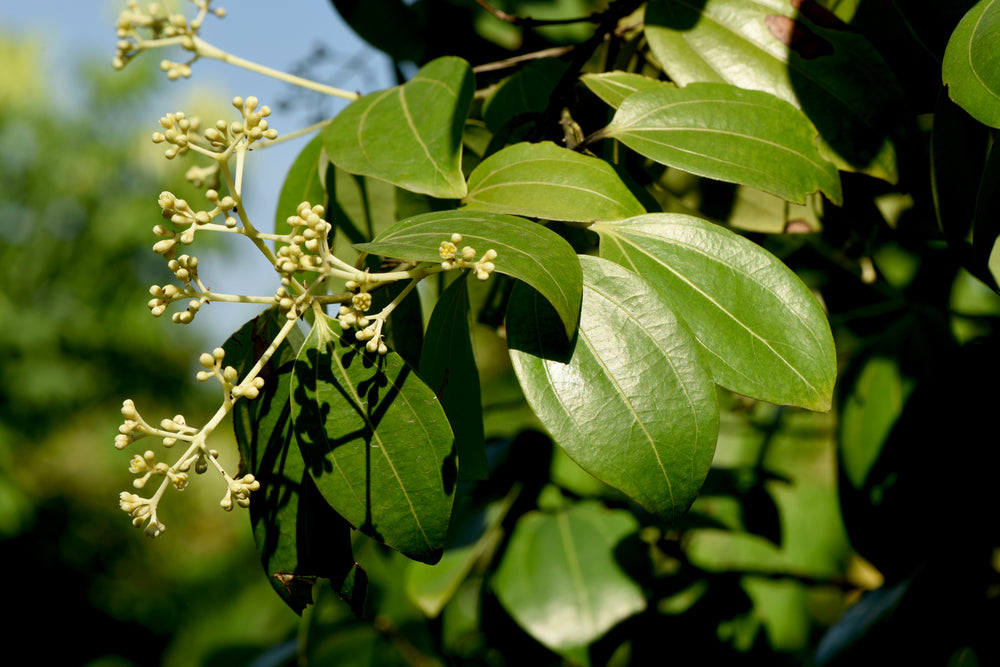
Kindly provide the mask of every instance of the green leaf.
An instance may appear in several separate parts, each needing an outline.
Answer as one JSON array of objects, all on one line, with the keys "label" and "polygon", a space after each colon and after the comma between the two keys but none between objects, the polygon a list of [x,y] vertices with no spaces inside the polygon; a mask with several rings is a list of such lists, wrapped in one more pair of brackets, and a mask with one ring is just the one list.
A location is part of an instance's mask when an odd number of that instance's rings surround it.
[{"label": "green leaf", "polygon": [[323,497],[354,527],[416,560],[435,562],[439,557],[446,536],[454,491],[455,469],[452,432],[434,394],[394,352],[373,356],[334,333],[329,317],[318,318],[296,359],[291,387],[293,429],[305,462]]},{"label": "green leaf", "polygon": [[616,109],[620,106],[624,99],[636,92],[664,85],[661,81],[633,73],[618,71],[597,74],[585,74],[580,77],[580,81],[590,90],[606,103]]},{"label": "green leaf", "polygon": [[329,162],[324,152],[322,135],[318,135],[309,142],[296,158],[286,177],[279,196],[275,221],[275,230],[287,230],[286,222],[288,217],[295,215],[299,204],[306,201],[313,205],[327,206],[327,193],[323,182]]},{"label": "green leaf", "polygon": [[651,214],[616,223],[599,223],[591,228],[601,236],[600,254],[647,278],[666,298],[710,354],[710,364],[716,382],[732,390],[757,399],[823,411],[830,409],[836,372],[835,348],[828,321],[819,303],[802,281],[781,261],[757,245],[721,227],[693,217],[676,214]]},{"label": "green leaf", "polygon": [[682,514],[696,497],[711,464],[718,431],[719,415],[715,388],[698,344],[663,296],[638,275],[601,258],[581,256],[584,280],[583,306],[575,346],[566,364],[548,357],[536,342],[546,336],[545,304],[527,289],[514,289],[508,313],[508,332],[511,360],[529,404],[560,447],[588,473],[629,496],[648,511],[669,522]]},{"label": "green leaf", "polygon": [[821,156],[815,142],[816,130],[805,116],[791,105],[767,93],[740,89],[730,85],[705,83],[679,88],[666,83],[633,94],[622,102],[611,123],[599,136],[617,139],[641,154],[654,160],[701,176],[748,185],[801,204],[811,192],[822,191],[838,205],[842,199],[839,175],[836,168]]},{"label": "green leaf", "polygon": [[381,231],[396,223],[396,193],[401,191],[390,184],[380,180],[351,174],[341,169],[333,167],[327,173],[326,185],[329,191],[330,206],[326,216],[334,228],[332,247],[337,257],[352,265],[359,257],[352,244],[370,241]]},{"label": "green leaf", "polygon": [[767,92],[799,108],[808,116],[821,135],[823,154],[841,169],[859,171],[893,183],[898,179],[897,159],[892,137],[905,106],[903,93],[888,65],[865,37],[851,30],[817,3],[793,2],[789,0],[711,0],[695,3],[684,0],[654,0],[648,4],[645,16],[645,32],[652,50],[671,80],[683,86],[698,82],[728,83],[742,88]]},{"label": "green leaf", "polygon": [[584,502],[551,515],[533,511],[523,516],[517,523],[494,580],[494,588],[501,603],[519,625],[542,644],[555,651],[563,651],[592,643],[621,621],[645,609],[646,603],[640,586],[623,571],[616,557],[615,549],[639,527],[635,518],[624,510],[608,510],[593,502]]},{"label": "green leaf", "polygon": [[438,397],[451,425],[455,435],[460,480],[484,479],[489,475],[485,447],[482,404],[478,370],[470,336],[470,307],[466,276],[459,276],[438,298],[427,327],[426,344],[423,349],[419,366],[421,376]]},{"label": "green leaf", "polygon": [[950,97],[978,121],[991,127],[1000,127],[1000,28],[1000,3],[995,0],[981,0],[961,20],[949,40],[945,53],[942,69],[943,83],[947,85]]},{"label": "green leaf", "polygon": [[568,339],[572,337],[579,316],[582,282],[576,253],[566,241],[545,227],[517,217],[489,212],[460,210],[430,213],[403,220],[381,234],[371,243],[355,245],[360,250],[390,257],[436,263],[441,261],[439,250],[441,243],[449,240],[452,234],[459,233],[463,238],[461,245],[467,244],[475,249],[478,257],[492,247],[498,254],[494,262],[497,272],[522,280],[541,292],[555,307],[563,323]]},{"label": "green leaf", "polygon": [[472,71],[466,61],[453,57],[443,57],[428,63],[406,84],[368,95],[352,103],[336,117],[324,133],[324,143],[331,161],[341,168],[352,173],[375,177],[411,191],[441,198],[462,198],[467,192],[461,168],[462,132],[475,87]]},{"label": "green leaf", "polygon": [[[254,475],[261,484],[261,489],[251,494],[250,519],[257,548],[269,582],[282,599],[298,614],[312,601],[312,587],[318,579],[329,579],[344,595],[358,614],[365,598],[363,585],[355,589],[352,584],[355,567],[350,540],[350,527],[329,505],[318,492],[307,471],[291,430],[289,390],[293,360],[304,338],[296,326],[259,374],[266,382],[257,399],[237,401],[233,409],[233,421],[243,469]],[[246,323],[225,342],[226,363],[235,367],[243,378],[287,321],[273,307]]]},{"label": "green leaf", "polygon": [[603,160],[578,153],[550,142],[514,144],[495,153],[478,165],[469,177],[469,192],[464,201],[467,209],[507,213],[551,220],[589,222],[597,220],[616,220],[643,214],[645,210],[628,189],[611,166]]}]

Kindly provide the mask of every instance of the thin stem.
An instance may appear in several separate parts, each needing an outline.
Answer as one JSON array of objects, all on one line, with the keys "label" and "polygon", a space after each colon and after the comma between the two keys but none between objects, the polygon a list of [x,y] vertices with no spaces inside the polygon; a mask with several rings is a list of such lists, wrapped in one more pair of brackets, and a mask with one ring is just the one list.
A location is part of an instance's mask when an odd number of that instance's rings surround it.
[{"label": "thin stem", "polygon": [[477,0],[477,3],[492,15],[502,21],[515,25],[529,28],[539,26],[563,25],[586,22],[593,23],[599,23],[602,12],[595,13],[587,16],[567,19],[536,19],[529,17],[524,17],[507,13],[494,7],[485,0]]},{"label": "thin stem", "polygon": [[214,59],[310,90],[352,101],[360,98],[361,94],[347,91],[283,72],[239,57],[228,53],[210,44],[197,36],[193,36],[194,50],[198,56]]}]

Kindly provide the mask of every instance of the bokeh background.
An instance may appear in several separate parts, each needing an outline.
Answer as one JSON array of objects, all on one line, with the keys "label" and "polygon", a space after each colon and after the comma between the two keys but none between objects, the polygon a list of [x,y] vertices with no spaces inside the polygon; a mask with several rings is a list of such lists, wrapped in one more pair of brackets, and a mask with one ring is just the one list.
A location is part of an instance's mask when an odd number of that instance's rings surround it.
[{"label": "bokeh background", "polygon": [[[299,92],[288,85],[215,62],[197,62],[192,79],[170,82],[156,69],[162,54],[143,54],[121,72],[112,71],[116,19],[125,2],[5,2],[0,9],[0,277],[0,558],[5,576],[3,637],[24,664],[97,665],[266,665],[288,659],[298,622],[262,577],[245,512],[226,513],[217,506],[224,490],[218,479],[196,477],[183,493],[172,491],[160,507],[168,531],[156,541],[145,538],[118,507],[118,492],[131,489],[130,452],[113,448],[122,399],[133,398],[148,420],[184,414],[189,423],[203,423],[215,408],[217,396],[193,380],[198,352],[212,349],[256,311],[251,307],[210,304],[189,327],[151,317],[145,305],[150,285],[170,278],[162,259],[151,252],[160,191],[188,192],[182,176],[185,165],[167,162],[148,138],[163,113],[179,110],[211,120],[232,116],[228,101],[235,95],[255,95],[274,109],[271,126],[288,133],[335,111],[338,102]],[[325,0],[299,0],[279,6],[262,0],[243,0],[230,7],[225,20],[208,19],[203,36],[219,47],[246,58],[365,93],[391,85],[392,66],[357,40]],[[203,275],[213,289],[271,293],[267,264],[245,243],[198,243]],[[250,165],[246,207],[256,219],[272,220],[281,180],[306,138],[267,151]],[[212,437],[228,469],[236,469],[235,447],[225,427]]]}]

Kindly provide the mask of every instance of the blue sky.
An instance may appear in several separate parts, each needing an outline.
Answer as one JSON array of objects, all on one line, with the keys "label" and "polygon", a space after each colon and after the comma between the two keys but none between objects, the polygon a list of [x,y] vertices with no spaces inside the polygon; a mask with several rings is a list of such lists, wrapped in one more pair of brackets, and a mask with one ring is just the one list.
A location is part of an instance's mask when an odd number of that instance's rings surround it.
[{"label": "blue sky", "polygon": [[[228,15],[223,19],[207,18],[200,35],[214,45],[238,56],[285,71],[306,59],[319,46],[334,57],[317,74],[331,85],[366,93],[392,86],[390,62],[362,42],[341,20],[328,0],[291,0],[281,3],[265,0],[218,0],[212,5],[226,8]],[[10,0],[0,3],[0,36],[36,35],[45,38],[46,71],[55,91],[71,99],[76,63],[83,58],[105,59],[110,64],[116,46],[115,22],[125,0],[61,0],[34,2]],[[195,62],[191,79],[164,83],[149,113],[149,132],[158,129],[157,120],[164,113],[184,108],[184,102],[208,90],[217,91],[222,104],[236,95],[253,95],[275,108],[277,100],[289,98],[296,89],[287,84],[212,60]],[[245,189],[247,208],[256,219],[272,221],[282,178],[308,137],[261,152]],[[245,292],[269,294],[278,286],[267,264],[245,243],[246,254],[235,260],[242,266],[250,266],[235,285],[219,276],[208,284],[221,292],[251,282]],[[260,308],[223,304],[202,310],[195,325],[211,329],[214,336],[225,336]],[[276,112],[269,121],[283,134],[309,124],[313,119],[304,113]],[[172,5],[193,15],[193,3],[173,0]],[[326,111],[330,116],[346,103],[331,99]],[[139,56],[160,59],[167,54],[150,53]],[[150,154],[157,154],[163,149],[150,145]],[[149,193],[154,202],[158,193]]]}]

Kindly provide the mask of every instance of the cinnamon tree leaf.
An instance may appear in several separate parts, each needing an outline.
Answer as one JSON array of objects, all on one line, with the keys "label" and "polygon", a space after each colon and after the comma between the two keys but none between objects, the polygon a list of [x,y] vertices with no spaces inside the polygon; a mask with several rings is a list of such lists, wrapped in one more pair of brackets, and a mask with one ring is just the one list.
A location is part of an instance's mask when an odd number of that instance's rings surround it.
[{"label": "cinnamon tree leaf", "polygon": [[478,165],[469,177],[469,191],[464,201],[466,209],[483,210],[551,220],[589,222],[600,220],[616,220],[643,214],[645,210],[606,161],[579,153],[550,142],[524,143],[509,146],[493,154]]},{"label": "cinnamon tree leaf", "polygon": [[440,556],[448,528],[456,476],[452,431],[435,395],[397,354],[370,355],[359,345],[335,333],[336,321],[323,316],[318,317],[295,362],[291,385],[293,430],[304,460],[321,494],[352,526],[416,560],[434,563]]},{"label": "cinnamon tree leaf", "polygon": [[637,74],[621,71],[613,71],[599,74],[585,74],[580,77],[580,81],[592,92],[609,105],[617,109],[625,98],[638,91],[659,86],[664,82]]},{"label": "cinnamon tree leaf", "polygon": [[600,132],[599,136],[617,139],[637,152],[660,163],[705,177],[752,186],[802,204],[811,192],[822,191],[835,203],[842,203],[841,186],[837,168],[821,156],[816,144],[816,130],[800,110],[768,93],[746,90],[725,84],[701,83],[678,88],[670,84],[662,84],[634,93],[622,101],[610,125]]},{"label": "cinnamon tree leaf", "polygon": [[963,17],[949,40],[942,65],[943,83],[948,86],[949,96],[972,116],[982,123],[995,128],[1000,127],[1000,45],[1000,3],[996,0],[981,0]]},{"label": "cinnamon tree leaf", "polygon": [[367,95],[353,102],[337,116],[324,132],[324,143],[330,160],[340,168],[352,173],[375,177],[411,191],[441,198],[460,198],[466,194],[466,184],[461,168],[462,134],[475,89],[474,77],[468,63],[458,57],[442,57],[429,62],[408,82],[400,86]]},{"label": "cinnamon tree leaf", "polygon": [[551,318],[547,304],[521,285],[512,292],[508,314],[508,342],[513,366],[529,404],[559,446],[583,469],[603,482],[623,492],[649,512],[668,522],[683,514],[696,497],[711,464],[718,432],[719,417],[716,390],[699,345],[664,297],[649,282],[621,266],[599,258],[582,256],[584,291],[580,323],[571,356],[565,362],[551,357],[543,347]]},{"label": "cinnamon tree leaf", "polygon": [[794,0],[653,0],[647,5],[644,30],[651,48],[670,79],[683,86],[698,82],[726,83],[746,89],[768,92],[802,110],[820,132],[822,154],[843,170],[860,171],[895,184],[898,177],[897,157],[893,137],[905,107],[902,90],[887,64],[867,38],[850,29],[819,3]]},{"label": "cinnamon tree leaf", "polygon": [[756,244],[720,226],[689,216],[677,214],[650,214],[619,222],[594,224],[591,228],[601,236],[600,254],[643,276],[661,292],[709,354],[709,362],[716,382],[729,389],[757,399],[823,411],[830,409],[836,372],[834,341],[824,311],[806,285],[781,261]]}]

